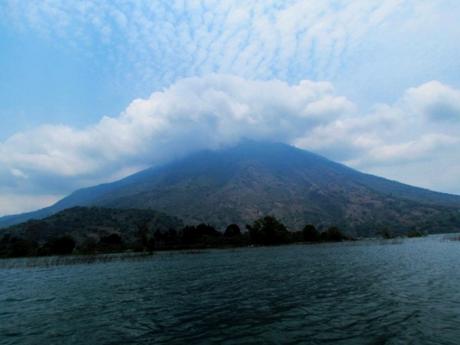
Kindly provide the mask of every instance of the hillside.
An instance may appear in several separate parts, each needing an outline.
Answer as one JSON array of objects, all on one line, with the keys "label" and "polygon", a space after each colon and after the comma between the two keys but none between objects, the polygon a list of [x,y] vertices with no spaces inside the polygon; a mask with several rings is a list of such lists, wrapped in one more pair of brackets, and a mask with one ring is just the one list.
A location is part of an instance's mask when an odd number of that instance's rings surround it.
[{"label": "hillside", "polygon": [[233,223],[246,224],[263,215],[271,214],[279,218],[292,230],[299,229],[308,222],[324,226],[337,225],[356,235],[371,235],[386,228],[396,232],[416,228],[432,232],[440,232],[460,230],[460,197],[418,188],[359,172],[315,154],[283,144],[245,141],[233,147],[214,151],[203,151],[157,168],[148,169],[116,182],[79,190],[50,207],[33,213],[0,219],[0,226],[16,223],[29,218],[40,218],[76,205],[99,206],[114,208],[131,208],[152,209],[176,216],[186,223],[208,222],[220,227]]},{"label": "hillside", "polygon": [[101,238],[113,234],[118,234],[126,242],[131,242],[136,241],[139,234],[140,227],[147,226],[152,233],[158,230],[163,232],[172,229],[176,229],[182,226],[182,222],[178,219],[152,210],[120,209],[114,209],[95,207],[73,207],[57,213],[41,220],[31,220],[8,228],[3,231],[1,235],[6,235],[15,236],[42,243],[54,238],[66,235],[71,236],[79,244],[92,240],[96,242]]}]

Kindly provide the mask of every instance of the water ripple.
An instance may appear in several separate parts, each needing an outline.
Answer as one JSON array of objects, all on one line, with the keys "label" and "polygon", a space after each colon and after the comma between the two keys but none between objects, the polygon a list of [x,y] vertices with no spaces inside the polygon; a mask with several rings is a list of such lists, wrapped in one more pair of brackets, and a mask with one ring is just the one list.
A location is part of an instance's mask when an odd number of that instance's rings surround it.
[{"label": "water ripple", "polygon": [[460,336],[460,276],[458,272],[460,244],[432,237],[425,239],[406,240],[390,246],[375,242],[352,245],[289,246],[272,248],[253,248],[223,251],[205,251],[201,255],[173,254],[169,253],[132,261],[108,261],[91,264],[79,264],[50,267],[20,268],[0,270],[0,343],[9,344],[266,344],[457,344]]}]

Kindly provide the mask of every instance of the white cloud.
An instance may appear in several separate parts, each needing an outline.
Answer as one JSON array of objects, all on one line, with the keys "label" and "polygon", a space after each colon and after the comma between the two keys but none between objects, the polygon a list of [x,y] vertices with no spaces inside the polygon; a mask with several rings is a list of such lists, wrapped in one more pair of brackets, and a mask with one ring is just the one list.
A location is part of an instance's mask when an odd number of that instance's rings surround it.
[{"label": "white cloud", "polygon": [[331,84],[306,81],[292,86],[280,81],[250,81],[237,77],[217,75],[201,78],[189,78],[180,81],[165,90],[153,93],[148,99],[135,99],[120,116],[113,118],[105,117],[98,123],[82,130],[64,126],[45,125],[27,132],[17,133],[0,145],[0,161],[12,171],[28,174],[48,174],[65,177],[96,177],[128,166],[163,161],[174,155],[202,148],[213,147],[236,141],[243,137],[270,138],[281,141],[288,141],[292,138],[303,134],[308,129],[330,121],[351,111],[354,107],[348,100],[334,95]]},{"label": "white cloud", "polygon": [[19,195],[16,193],[7,194],[3,193],[0,196],[0,216],[20,213],[37,210],[38,209],[51,204],[63,197],[63,195],[24,195],[26,194]]},{"label": "white cloud", "polygon": [[404,100],[414,113],[421,114],[425,116],[434,123],[443,122],[460,122],[460,93],[456,90],[437,81],[431,81],[417,88],[412,88],[407,91],[405,95]]},{"label": "white cloud", "polygon": [[25,173],[20,170],[21,169],[12,168],[11,170],[11,174],[16,177],[24,179],[27,179],[28,177]]},{"label": "white cloud", "polygon": [[[183,79],[163,90],[154,92],[147,99],[136,99],[117,117],[104,117],[97,123],[82,130],[66,126],[47,125],[16,134],[0,144],[0,179],[5,193],[43,194],[68,192],[74,188],[119,178],[152,164],[158,164],[199,149],[214,148],[233,143],[242,138],[264,139],[290,143],[317,152],[355,167],[403,181],[446,191],[460,192],[457,173],[460,169],[460,121],[453,121],[459,114],[460,91],[438,82],[430,82],[406,91],[396,103],[388,105],[378,104],[372,112],[362,114],[350,100],[336,94],[332,85],[326,82],[303,81],[293,85],[278,80],[256,81],[225,75],[211,75],[206,77]],[[449,109],[449,121],[439,120],[440,113],[433,117],[433,110]],[[429,175],[420,166],[424,164],[429,165]]]},{"label": "white cloud", "polygon": [[383,104],[376,105],[373,111],[367,114],[354,113],[353,115],[341,117],[324,125],[316,127],[305,137],[296,140],[296,145],[323,153],[330,157],[362,170],[374,173],[408,183],[446,192],[460,193],[460,186],[457,173],[460,169],[460,107],[460,90],[450,87],[435,80],[407,90],[398,101],[391,105]]}]

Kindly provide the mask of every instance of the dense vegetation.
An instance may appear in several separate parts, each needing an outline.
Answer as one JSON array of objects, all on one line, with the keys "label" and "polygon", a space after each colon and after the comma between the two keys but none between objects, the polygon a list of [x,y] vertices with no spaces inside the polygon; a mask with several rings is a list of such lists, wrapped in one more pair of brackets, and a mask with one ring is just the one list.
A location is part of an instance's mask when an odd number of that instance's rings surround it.
[{"label": "dense vegetation", "polygon": [[106,253],[130,251],[141,252],[149,252],[160,250],[211,248],[259,245],[276,245],[300,242],[324,242],[350,240],[338,228],[332,227],[321,232],[312,225],[306,225],[302,231],[291,232],[287,230],[286,226],[273,216],[267,216],[256,220],[242,231],[238,224],[230,224],[222,232],[208,224],[188,225],[184,226],[179,220],[154,211],[138,210],[125,210],[77,207],[69,209],[39,221],[31,221],[6,229],[5,233],[0,239],[0,257],[19,257],[53,255]]}]

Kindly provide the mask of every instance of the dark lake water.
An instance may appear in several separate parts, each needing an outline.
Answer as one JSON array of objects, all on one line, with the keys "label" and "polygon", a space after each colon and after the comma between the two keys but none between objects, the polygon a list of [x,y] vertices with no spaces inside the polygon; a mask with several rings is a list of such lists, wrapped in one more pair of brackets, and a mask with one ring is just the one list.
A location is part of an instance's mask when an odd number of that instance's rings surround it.
[{"label": "dark lake water", "polygon": [[0,344],[331,344],[460,344],[460,242],[446,240],[440,235],[426,238],[391,241],[370,241],[344,244],[296,245],[268,248],[249,248],[233,250],[215,250],[196,253],[162,253],[144,259],[44,267],[20,268],[26,262],[15,260],[3,261],[1,265],[15,268],[0,268]]}]

